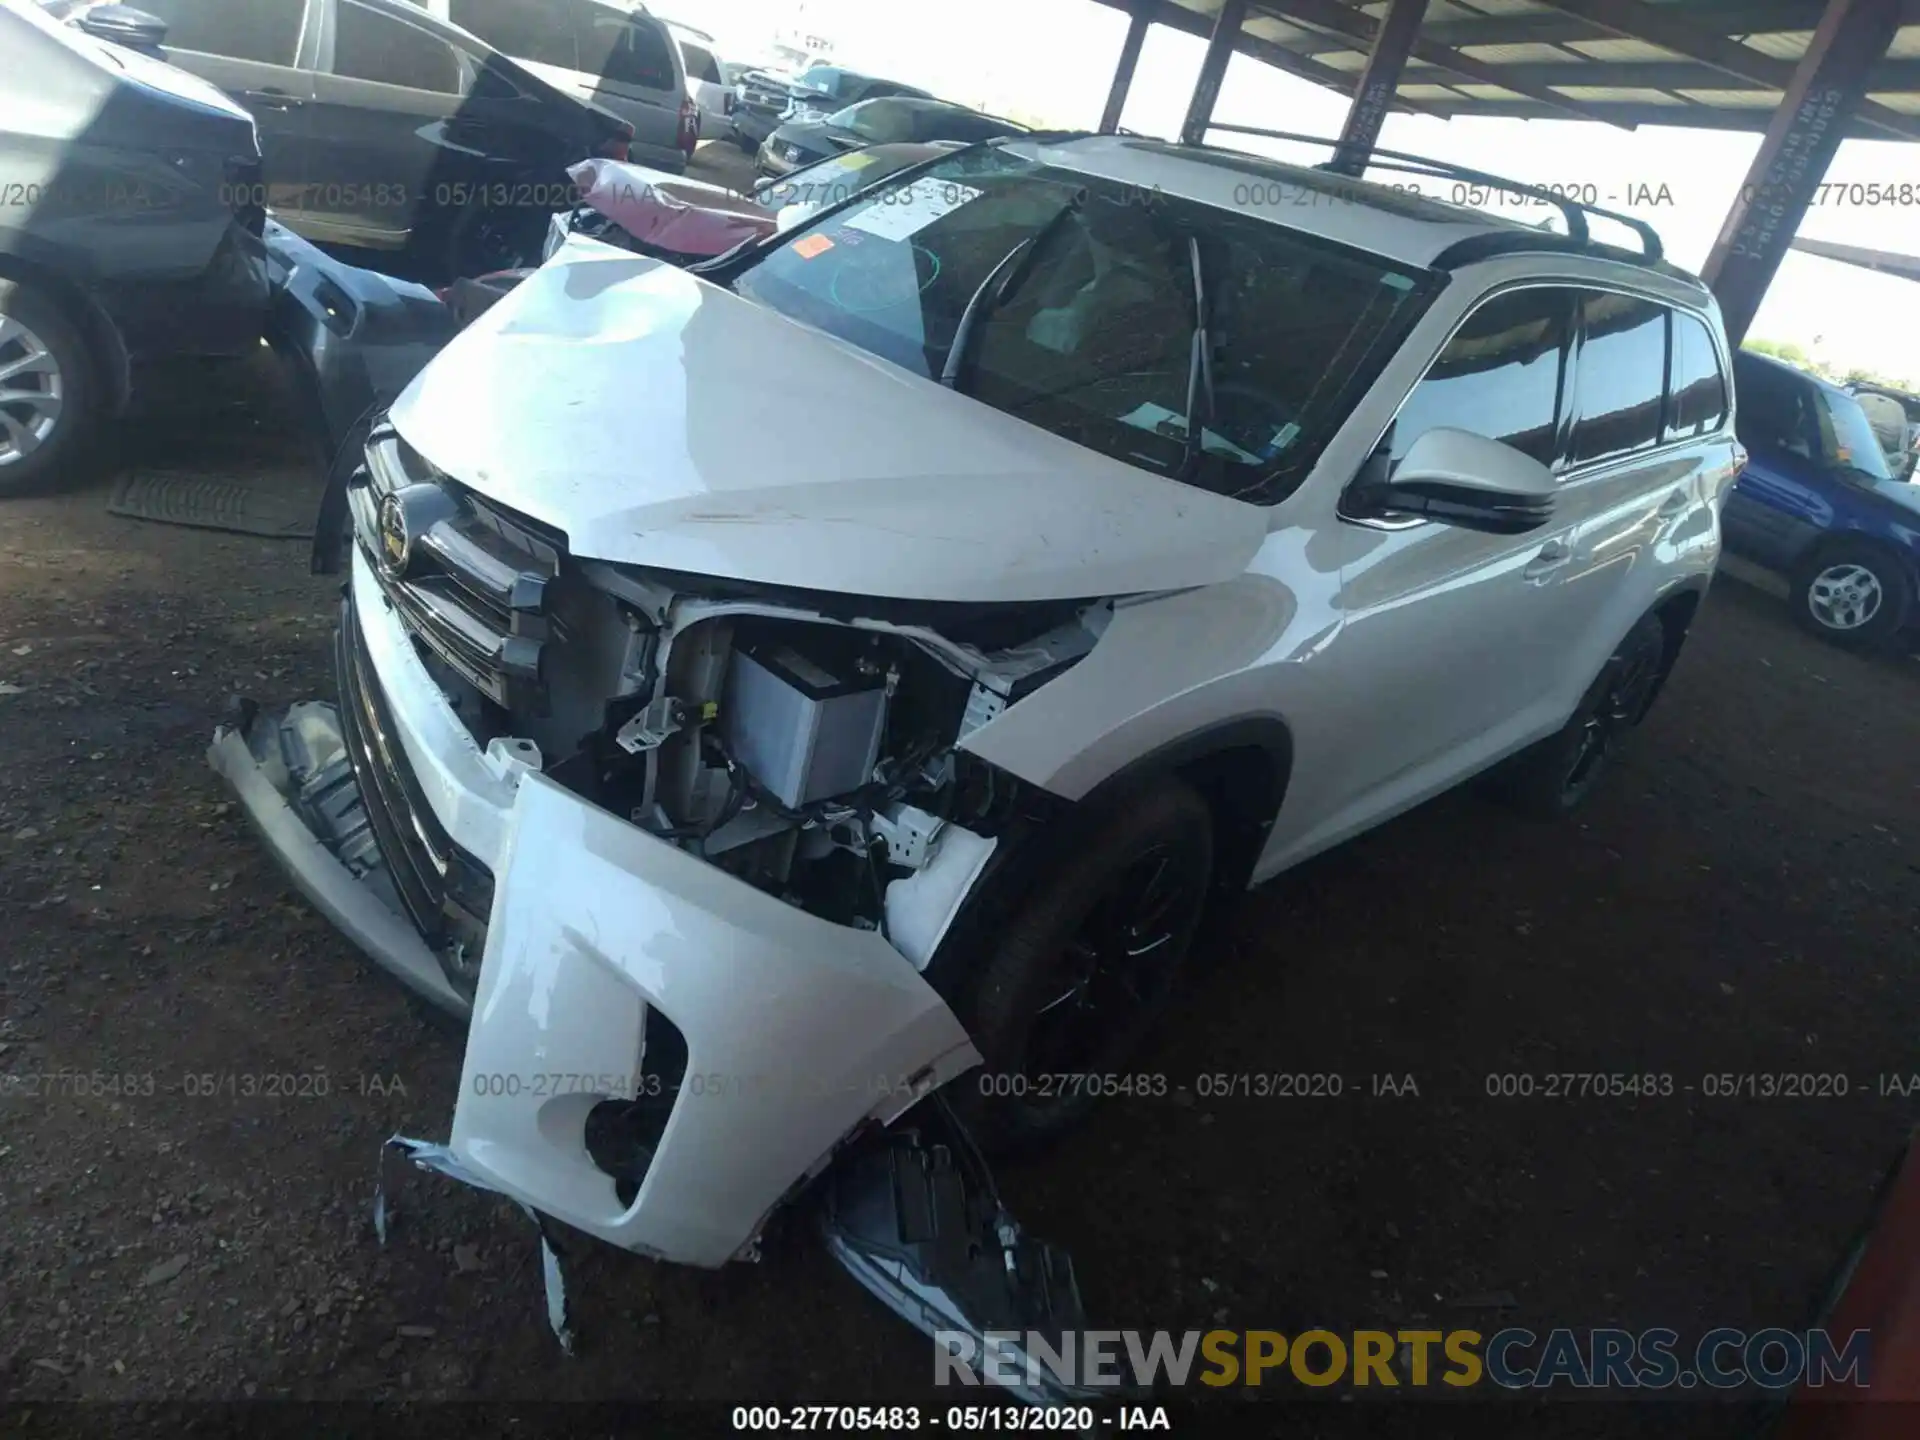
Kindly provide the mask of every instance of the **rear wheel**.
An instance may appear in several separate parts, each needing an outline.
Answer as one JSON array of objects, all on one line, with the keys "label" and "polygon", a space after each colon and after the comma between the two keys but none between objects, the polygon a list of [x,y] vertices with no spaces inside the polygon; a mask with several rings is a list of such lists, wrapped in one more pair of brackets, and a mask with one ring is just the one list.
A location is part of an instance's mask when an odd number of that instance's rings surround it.
[{"label": "rear wheel", "polygon": [[1206,901],[1213,865],[1213,821],[1205,801],[1189,786],[1170,776],[1074,820],[1074,830],[1023,887],[1023,896],[994,935],[956,1005],[986,1062],[983,1070],[958,1081],[954,1103],[984,1149],[1001,1152],[1048,1142],[1080,1120],[1100,1096],[1124,1083],[1135,1056],[1174,991]]},{"label": "rear wheel", "polygon": [[73,475],[97,418],[98,389],[90,351],[77,328],[45,293],[17,281],[0,280],[0,496],[16,495]]},{"label": "rear wheel", "polygon": [[1665,628],[1655,614],[1644,615],[1617,647],[1563,729],[1521,753],[1491,777],[1493,790],[1516,809],[1544,820],[1562,817],[1580,806],[1598,786],[1626,735],[1643,719],[1658,690],[1666,661]]},{"label": "rear wheel", "polygon": [[1912,596],[1905,572],[1890,554],[1868,544],[1846,541],[1823,548],[1795,574],[1791,601],[1797,621],[1805,628],[1835,644],[1867,651],[1888,646],[1904,625]]}]

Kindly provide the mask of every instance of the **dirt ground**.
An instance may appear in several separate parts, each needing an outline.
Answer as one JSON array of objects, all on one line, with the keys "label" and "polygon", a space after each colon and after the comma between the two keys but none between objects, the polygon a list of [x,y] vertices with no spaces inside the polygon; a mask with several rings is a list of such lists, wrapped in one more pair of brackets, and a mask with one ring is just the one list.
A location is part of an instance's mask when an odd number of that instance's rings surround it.
[{"label": "dirt ground", "polygon": [[[1149,1329],[1446,1326],[1805,1326],[1916,1115],[1913,1100],[1880,1096],[1880,1076],[1918,1072],[1920,665],[1857,659],[1798,634],[1771,597],[1723,582],[1708,601],[1673,683],[1618,772],[1579,823],[1539,828],[1461,792],[1310,864],[1254,896],[1143,1067],[1172,1078],[1167,1099],[1117,1099],[1058,1150],[1000,1176],[1008,1200],[1035,1232],[1070,1243],[1095,1321]],[[18,1399],[464,1399],[942,1404],[926,1345],[861,1293],[803,1235],[718,1274],[665,1268],[604,1247],[581,1247],[573,1270],[581,1354],[564,1360],[543,1323],[530,1227],[506,1205],[425,1173],[399,1180],[399,1222],[383,1250],[368,1226],[379,1147],[394,1132],[445,1138],[461,1055],[290,891],[206,768],[204,743],[235,692],[275,704],[326,693],[336,585],[306,574],[304,546],[112,518],[103,480],[78,494],[0,504],[0,1070],[0,1393]],[[263,363],[170,375],[158,414],[128,426],[121,463],[273,468],[306,485]],[[1673,1075],[1666,1099],[1492,1099],[1490,1074],[1631,1071]],[[1703,1076],[1812,1071],[1848,1077],[1844,1099],[1707,1099]],[[1337,1073],[1339,1099],[1203,1098],[1200,1075]],[[1628,1433],[1638,1413],[1569,1405],[1529,1433]],[[1732,1434],[1734,1412],[1696,1404],[1658,1433]],[[242,1094],[247,1076],[292,1077],[272,1100]],[[1347,1433],[1331,1405],[1307,1433]]]}]

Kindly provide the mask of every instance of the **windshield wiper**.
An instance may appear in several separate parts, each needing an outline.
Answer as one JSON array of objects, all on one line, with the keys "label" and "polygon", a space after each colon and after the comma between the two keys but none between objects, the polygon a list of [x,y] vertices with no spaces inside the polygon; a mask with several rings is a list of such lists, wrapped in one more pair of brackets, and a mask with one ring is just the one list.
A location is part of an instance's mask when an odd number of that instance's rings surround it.
[{"label": "windshield wiper", "polygon": [[993,268],[969,299],[960,316],[938,382],[949,389],[958,389],[960,375],[969,357],[972,341],[979,326],[993,309],[1005,302],[1025,279],[1042,246],[1080,206],[1077,197],[1067,202],[1033,233],[1014,246]]},{"label": "windshield wiper", "polygon": [[1194,295],[1196,321],[1192,337],[1186,411],[1185,451],[1179,475],[1183,482],[1191,482],[1204,457],[1204,426],[1213,419],[1215,411],[1211,349],[1208,327],[1208,304],[1203,263],[1197,236],[1190,233],[1187,237],[1189,264]]}]

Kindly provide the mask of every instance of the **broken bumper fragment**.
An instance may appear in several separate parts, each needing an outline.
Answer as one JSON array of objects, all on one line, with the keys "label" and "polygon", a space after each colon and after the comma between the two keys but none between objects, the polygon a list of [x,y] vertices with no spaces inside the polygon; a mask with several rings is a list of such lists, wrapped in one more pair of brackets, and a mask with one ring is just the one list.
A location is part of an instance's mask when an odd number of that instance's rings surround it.
[{"label": "broken bumper fragment", "polygon": [[[749,1249],[768,1213],[823,1167],[863,1121],[886,1122],[980,1059],[958,1019],[907,960],[878,934],[816,918],[589,803],[540,774],[525,745],[498,739],[482,752],[438,688],[360,555],[355,556],[340,650],[342,707],[307,704],[218,732],[209,756],[300,890],[376,961],[422,997],[471,1019],[448,1152],[474,1181],[603,1240],[666,1260],[714,1267]],[[470,1001],[459,982],[472,971],[455,917],[478,891],[488,901],[464,940],[481,948]]]}]

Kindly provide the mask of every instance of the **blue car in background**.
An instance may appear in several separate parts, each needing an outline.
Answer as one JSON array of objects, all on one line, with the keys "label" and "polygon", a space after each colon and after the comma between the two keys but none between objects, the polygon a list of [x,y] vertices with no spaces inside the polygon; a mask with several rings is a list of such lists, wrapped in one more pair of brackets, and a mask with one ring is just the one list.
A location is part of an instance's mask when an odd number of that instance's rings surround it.
[{"label": "blue car in background", "polygon": [[1824,638],[1859,650],[1890,646],[1910,622],[1920,620],[1914,601],[1920,593],[1920,486],[1894,477],[1861,404],[1841,388],[1780,362],[1742,350],[1734,357],[1738,437],[1749,453],[1748,462],[1724,507],[1723,532],[1727,550],[1788,576],[1795,620]]}]

